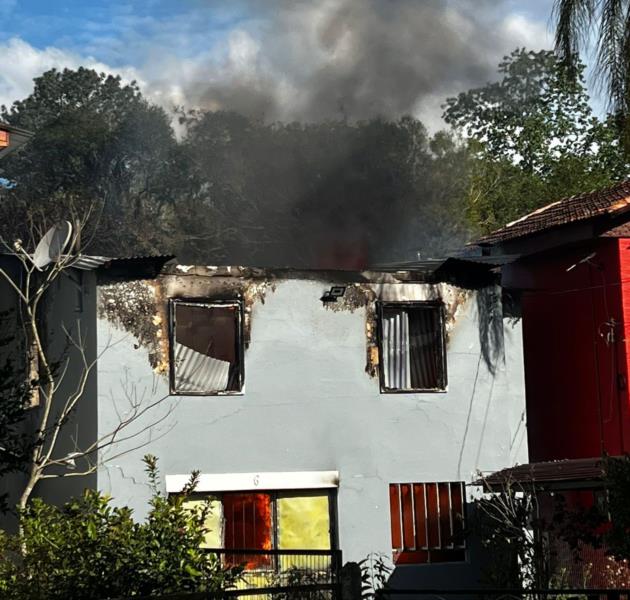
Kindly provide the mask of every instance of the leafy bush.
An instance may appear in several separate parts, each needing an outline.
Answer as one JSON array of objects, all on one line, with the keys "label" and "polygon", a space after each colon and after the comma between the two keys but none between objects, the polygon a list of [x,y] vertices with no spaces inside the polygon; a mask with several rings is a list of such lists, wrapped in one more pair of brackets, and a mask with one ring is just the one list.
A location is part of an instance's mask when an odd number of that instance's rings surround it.
[{"label": "leafy bush", "polygon": [[203,504],[196,512],[185,508],[184,501],[196,486],[198,474],[193,474],[183,494],[176,497],[165,497],[158,489],[157,460],[149,455],[145,459],[153,493],[149,515],[143,523],[133,521],[131,508],[113,507],[110,498],[95,491],[87,490],[82,497],[59,507],[51,506],[38,499],[34,500],[21,515],[21,533],[16,535],[0,534],[0,600],[98,599],[180,592],[220,591],[234,585],[241,570],[223,568],[218,558],[203,551],[200,546],[207,532],[206,521],[211,506]]},{"label": "leafy bush", "polygon": [[610,552],[615,558],[623,560],[630,560],[630,508],[628,504],[628,495],[630,491],[630,455],[626,454],[622,457],[606,457],[604,462],[605,470],[605,481],[608,492],[608,508],[611,524],[610,528],[605,534],[605,540]]},{"label": "leafy bush", "polygon": [[371,600],[376,597],[379,591],[386,588],[390,577],[393,571],[393,567],[389,558],[384,553],[371,553],[364,559],[358,562],[361,574],[361,598],[364,600]]}]

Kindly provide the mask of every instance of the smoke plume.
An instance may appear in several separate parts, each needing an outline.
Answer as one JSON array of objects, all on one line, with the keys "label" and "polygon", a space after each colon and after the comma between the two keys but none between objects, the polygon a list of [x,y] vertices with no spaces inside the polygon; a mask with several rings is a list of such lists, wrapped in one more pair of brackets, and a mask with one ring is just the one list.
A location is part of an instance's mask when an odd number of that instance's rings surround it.
[{"label": "smoke plume", "polygon": [[[245,12],[254,16],[230,30],[220,50],[189,66],[185,73],[163,70],[167,77],[178,82],[177,90],[183,103],[208,109],[229,109],[268,121],[283,120],[315,121],[344,118],[357,120],[380,116],[394,118],[404,114],[419,116],[432,129],[440,125],[441,105],[446,97],[492,79],[499,59],[515,47],[525,45],[536,49],[550,42],[545,28],[523,17],[507,13],[507,0],[258,0],[246,4]],[[153,80],[153,87],[162,91],[168,87],[164,80]]]}]

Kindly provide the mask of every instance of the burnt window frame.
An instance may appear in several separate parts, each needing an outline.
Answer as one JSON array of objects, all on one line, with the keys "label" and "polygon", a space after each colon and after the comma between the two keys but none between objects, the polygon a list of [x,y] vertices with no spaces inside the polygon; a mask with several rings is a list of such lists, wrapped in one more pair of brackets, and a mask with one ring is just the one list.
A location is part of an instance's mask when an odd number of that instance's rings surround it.
[{"label": "burnt window frame", "polygon": [[[427,300],[425,301],[377,301],[377,327],[379,362],[378,366],[380,393],[385,394],[400,394],[433,393],[441,394],[447,392],[448,383],[446,331],[445,306],[441,300]],[[411,388],[399,389],[386,387],[384,375],[383,330],[383,313],[386,308],[418,308],[425,307],[438,309],[439,313],[439,322],[441,330],[440,343],[441,356],[440,365],[441,373],[440,382],[440,386],[436,388]]]},{"label": "burnt window frame", "polygon": [[[244,315],[243,301],[241,297],[231,298],[182,298],[169,298],[169,394],[179,396],[200,396],[204,397],[223,396],[236,396],[244,394],[245,371],[244,358],[244,333],[243,329]],[[178,304],[208,307],[225,306],[237,306],[237,329],[236,333],[238,365],[238,390],[194,391],[178,391],[175,384],[175,355],[174,351],[176,330],[176,308]]]}]

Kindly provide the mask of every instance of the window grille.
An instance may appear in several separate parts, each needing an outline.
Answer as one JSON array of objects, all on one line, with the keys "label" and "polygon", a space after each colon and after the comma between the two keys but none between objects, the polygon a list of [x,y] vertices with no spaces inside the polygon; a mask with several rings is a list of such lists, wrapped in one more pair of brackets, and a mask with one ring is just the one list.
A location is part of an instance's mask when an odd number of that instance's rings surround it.
[{"label": "window grille", "polygon": [[443,308],[442,303],[428,302],[415,303],[381,303],[380,317],[381,387],[384,392],[401,391],[438,391],[446,389],[446,359]]},{"label": "window grille", "polygon": [[416,563],[452,562],[465,560],[464,520],[465,504],[464,484],[460,482],[404,483],[389,484],[392,546],[395,564]]}]

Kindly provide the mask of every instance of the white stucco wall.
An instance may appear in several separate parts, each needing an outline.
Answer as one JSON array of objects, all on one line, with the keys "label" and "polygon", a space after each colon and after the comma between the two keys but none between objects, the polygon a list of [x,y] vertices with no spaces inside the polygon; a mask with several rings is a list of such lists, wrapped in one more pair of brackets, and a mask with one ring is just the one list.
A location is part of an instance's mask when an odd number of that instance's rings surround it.
[{"label": "white stucco wall", "polygon": [[[503,320],[505,358],[501,353],[492,374],[482,357],[476,296],[473,291],[459,308],[448,338],[448,391],[443,393],[408,394],[380,394],[378,379],[366,374],[366,308],[336,311],[325,308],[319,298],[331,282],[308,280],[284,280],[267,291],[264,303],[256,301],[251,308],[251,341],[245,355],[245,386],[242,396],[168,397],[168,377],[153,374],[146,351],[131,334],[101,318],[98,323],[99,350],[103,353],[98,365],[99,399],[99,432],[109,431],[117,419],[113,406],[125,411],[125,390],[148,402],[166,396],[166,400],[143,417],[144,426],[164,418],[159,424],[126,443],[126,447],[148,442],[146,446],[115,458],[99,471],[98,486],[115,497],[115,502],[132,506],[140,518],[145,514],[149,493],[140,457],[147,451],[159,457],[162,475],[187,473],[196,468],[204,473],[227,473],[281,471],[339,471],[340,479],[338,494],[339,544],[346,560],[360,560],[370,552],[391,553],[388,484],[394,482],[471,481],[477,470],[490,471],[527,460],[523,372],[520,323]],[[403,299],[426,297],[427,286],[420,283],[377,289],[378,296]],[[465,581],[467,565],[441,565],[431,568],[439,576]]]}]

